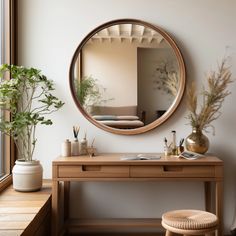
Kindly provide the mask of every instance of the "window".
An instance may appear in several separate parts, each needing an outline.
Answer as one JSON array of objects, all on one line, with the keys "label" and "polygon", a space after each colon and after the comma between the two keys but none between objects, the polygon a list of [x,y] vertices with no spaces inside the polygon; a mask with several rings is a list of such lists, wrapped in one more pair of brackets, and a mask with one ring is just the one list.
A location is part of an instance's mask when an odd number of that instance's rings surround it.
[{"label": "window", "polygon": [[[16,5],[16,0],[0,0],[0,28],[1,26],[0,33],[0,63],[2,64],[6,63],[13,64],[14,62],[14,45],[15,27],[14,20]],[[0,190],[6,186],[12,180],[10,175],[11,171],[11,159],[13,151],[10,138],[2,133],[0,133]],[[10,119],[10,115],[0,110],[1,115],[0,119]],[[9,79],[8,77],[3,79]]]}]

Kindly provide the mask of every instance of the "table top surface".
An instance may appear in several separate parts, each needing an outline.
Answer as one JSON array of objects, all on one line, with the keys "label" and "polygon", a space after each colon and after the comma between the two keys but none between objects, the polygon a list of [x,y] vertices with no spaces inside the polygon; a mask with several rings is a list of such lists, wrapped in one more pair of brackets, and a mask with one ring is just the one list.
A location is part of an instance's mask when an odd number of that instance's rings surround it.
[{"label": "table top surface", "polygon": [[122,157],[130,155],[134,155],[138,153],[101,153],[93,157],[85,156],[81,156],[61,157],[61,156],[52,161],[53,165],[64,165],[79,164],[83,165],[88,164],[100,165],[98,164],[109,165],[163,165],[167,164],[180,165],[223,165],[223,161],[221,160],[217,157],[213,155],[209,154],[207,154],[202,157],[198,159],[193,160],[189,160],[182,158],[177,157],[179,156],[164,156],[163,154],[157,153],[146,153],[144,154],[151,155],[158,155],[162,157],[160,159],[152,160],[121,160]]}]

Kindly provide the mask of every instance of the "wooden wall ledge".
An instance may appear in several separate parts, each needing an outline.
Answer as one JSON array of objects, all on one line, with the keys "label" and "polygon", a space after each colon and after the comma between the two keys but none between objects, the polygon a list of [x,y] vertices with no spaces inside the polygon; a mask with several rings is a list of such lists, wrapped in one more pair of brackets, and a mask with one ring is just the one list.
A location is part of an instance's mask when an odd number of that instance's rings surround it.
[{"label": "wooden wall ledge", "polygon": [[1,193],[0,194],[0,236],[15,236],[20,235],[25,236],[38,235],[36,236],[45,235],[50,235],[51,194],[51,181],[47,180],[44,180],[42,190],[35,192],[29,192],[25,193],[16,191],[10,186]]}]

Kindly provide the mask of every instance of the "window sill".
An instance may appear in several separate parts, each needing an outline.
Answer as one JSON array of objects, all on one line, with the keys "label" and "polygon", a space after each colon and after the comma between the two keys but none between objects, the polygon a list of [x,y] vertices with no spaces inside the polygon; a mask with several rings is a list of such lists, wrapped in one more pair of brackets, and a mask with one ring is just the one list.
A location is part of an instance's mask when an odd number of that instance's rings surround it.
[{"label": "window sill", "polygon": [[2,190],[3,191],[12,184],[12,176],[10,175],[5,176],[7,177],[3,177],[1,178],[0,189],[0,197],[1,195]]},{"label": "window sill", "polygon": [[24,193],[15,191],[12,187],[12,185],[6,188],[0,195],[0,235],[20,235],[24,236],[29,235],[50,235],[50,229],[51,189],[51,181],[45,180],[43,186],[41,190],[37,192],[30,192]]}]

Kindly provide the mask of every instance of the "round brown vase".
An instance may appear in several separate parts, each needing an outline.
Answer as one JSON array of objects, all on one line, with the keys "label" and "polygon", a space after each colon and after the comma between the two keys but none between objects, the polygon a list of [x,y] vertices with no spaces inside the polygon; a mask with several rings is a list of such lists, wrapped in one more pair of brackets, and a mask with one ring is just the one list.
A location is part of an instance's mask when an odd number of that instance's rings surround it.
[{"label": "round brown vase", "polygon": [[189,152],[190,151],[198,153],[203,154],[208,151],[209,146],[209,142],[208,138],[204,135],[200,129],[194,128],[191,134],[187,137],[185,142],[186,148]]}]

